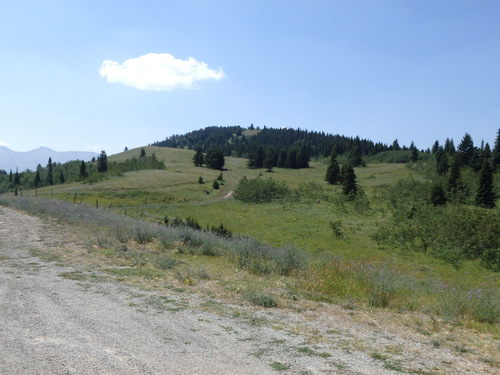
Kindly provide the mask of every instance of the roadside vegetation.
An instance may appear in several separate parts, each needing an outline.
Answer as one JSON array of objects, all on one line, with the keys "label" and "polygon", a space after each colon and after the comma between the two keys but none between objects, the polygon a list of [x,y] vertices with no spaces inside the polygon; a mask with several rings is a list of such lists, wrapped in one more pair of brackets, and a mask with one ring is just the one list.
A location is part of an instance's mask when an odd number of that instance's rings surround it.
[{"label": "roadside vegetation", "polygon": [[[354,168],[355,153],[329,156],[310,161],[308,168],[250,168],[243,158],[225,157],[223,170],[204,167],[200,160],[193,165],[194,150],[153,147],[131,150],[109,158],[108,168],[118,171],[87,182],[76,180],[42,187],[12,191],[0,197],[0,204],[7,205],[38,215],[54,217],[89,234],[88,247],[94,254],[128,267],[109,270],[121,277],[142,276],[159,280],[173,278],[178,281],[177,289],[217,283],[221,292],[239,296],[245,301],[265,307],[293,307],[296,300],[311,300],[338,303],[350,309],[389,309],[393,311],[423,313],[446,324],[462,325],[498,335],[500,322],[500,212],[495,203],[491,206],[480,182],[485,167],[460,164],[458,178],[452,163],[444,173],[439,167],[439,147],[406,163],[386,163],[394,157],[400,158],[403,151],[411,159],[413,150],[385,151],[364,159]],[[354,189],[346,192],[344,182],[348,165],[352,169]],[[499,173],[491,171],[492,195],[498,197]],[[339,179],[328,180],[327,172],[333,163],[339,164]],[[98,176],[100,159],[90,166]],[[477,200],[482,194],[487,198],[482,201]]]},{"label": "roadside vegetation", "polygon": [[[476,148],[467,133],[457,147],[449,139],[442,147],[437,141],[432,149],[400,148],[396,140],[391,146],[376,145],[366,140],[328,137],[316,148],[307,144],[308,139],[318,140],[319,134],[286,130],[286,149],[276,147],[278,132],[250,130],[231,134],[229,141],[222,142],[215,128],[209,128],[212,137],[202,144],[204,132],[188,137],[174,137],[166,141],[171,148],[148,146],[108,157],[104,152],[94,161],[53,164],[20,173],[0,175],[0,203],[38,215],[51,217],[73,226],[87,237],[89,252],[109,265],[108,272],[119,278],[144,278],[161,286],[173,280],[172,288],[180,291],[190,287],[222,297],[231,296],[265,308],[292,307],[299,301],[320,301],[339,304],[350,310],[388,309],[395,312],[423,314],[444,325],[461,326],[500,335],[500,210],[497,199],[500,195],[499,139],[492,151],[487,144]],[[245,152],[247,158],[228,156]]]}]

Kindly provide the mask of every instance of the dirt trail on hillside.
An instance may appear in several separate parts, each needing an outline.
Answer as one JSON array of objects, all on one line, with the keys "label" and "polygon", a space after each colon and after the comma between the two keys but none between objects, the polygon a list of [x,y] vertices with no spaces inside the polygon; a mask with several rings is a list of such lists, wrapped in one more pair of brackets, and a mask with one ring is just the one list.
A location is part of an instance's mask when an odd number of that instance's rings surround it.
[{"label": "dirt trail on hillside", "polygon": [[497,369],[466,354],[454,352],[449,346],[430,344],[431,339],[414,331],[384,326],[376,316],[370,317],[345,310],[340,307],[319,304],[313,309],[302,312],[273,309],[262,310],[247,306],[225,306],[231,314],[213,314],[198,308],[204,303],[221,303],[202,296],[147,291],[111,280],[87,265],[67,264],[59,258],[50,259],[50,249],[64,249],[74,251],[78,246],[68,240],[67,227],[0,206],[0,374],[277,374],[395,374],[408,373],[431,374],[492,374]]}]

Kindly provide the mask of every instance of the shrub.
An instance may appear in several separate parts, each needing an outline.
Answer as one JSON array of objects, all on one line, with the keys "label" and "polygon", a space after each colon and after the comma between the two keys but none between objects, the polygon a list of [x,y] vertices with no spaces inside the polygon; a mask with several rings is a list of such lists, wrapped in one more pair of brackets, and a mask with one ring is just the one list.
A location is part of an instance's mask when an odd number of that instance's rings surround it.
[{"label": "shrub", "polygon": [[263,179],[259,177],[251,179],[243,177],[239,182],[234,191],[235,198],[247,203],[268,203],[274,200],[284,198],[289,192],[288,187],[283,183],[276,182],[273,178]]},{"label": "shrub", "polygon": [[299,273],[307,268],[308,260],[304,253],[292,246],[290,246],[280,249],[273,249],[273,259],[276,265],[276,272],[283,276],[287,276]]},{"label": "shrub", "polygon": [[244,295],[245,299],[254,304],[265,307],[266,308],[271,308],[279,306],[277,304],[271,296],[262,293],[246,292]]}]

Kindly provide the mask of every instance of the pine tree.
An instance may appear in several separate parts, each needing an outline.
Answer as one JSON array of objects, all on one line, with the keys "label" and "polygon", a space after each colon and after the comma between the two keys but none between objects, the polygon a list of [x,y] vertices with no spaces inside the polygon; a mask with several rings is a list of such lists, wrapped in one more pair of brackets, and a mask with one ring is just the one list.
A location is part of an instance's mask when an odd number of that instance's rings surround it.
[{"label": "pine tree", "polygon": [[37,169],[35,177],[35,181],[34,182],[35,188],[38,188],[40,186],[41,180],[40,171],[41,170]]},{"label": "pine tree", "polygon": [[500,129],[498,129],[493,151],[492,154],[492,158],[493,168],[495,169],[500,168]]},{"label": "pine tree", "polygon": [[493,187],[493,171],[488,160],[484,160],[483,165],[480,171],[478,192],[476,198],[476,204],[483,207],[488,208],[495,208],[495,195]]},{"label": "pine tree", "polygon": [[460,160],[457,154],[453,157],[453,161],[451,166],[450,173],[448,178],[448,182],[447,189],[449,193],[453,194],[457,191],[460,177],[461,176],[460,165]]},{"label": "pine tree", "polygon": [[456,151],[455,149],[454,142],[452,139],[448,139],[448,137],[445,142],[445,145],[444,150],[447,155],[454,155]]},{"label": "pine tree", "polygon": [[461,142],[457,148],[457,152],[460,158],[461,163],[465,166],[469,166],[473,158],[475,151],[475,150],[472,138],[468,133],[466,133],[463,138]]},{"label": "pine tree", "polygon": [[267,169],[265,170],[268,172],[272,172],[274,166],[275,167],[277,163],[277,156],[275,151],[272,147],[268,147],[266,150],[265,155],[263,162],[263,167]]},{"label": "pine tree", "polygon": [[47,180],[47,185],[53,185],[53,168],[52,159],[49,157],[47,168],[48,169]]},{"label": "pine tree", "polygon": [[103,150],[98,158],[98,172],[103,173],[107,172],[108,170],[108,162],[106,152]]},{"label": "pine tree", "polygon": [[442,205],[446,204],[447,200],[445,191],[441,184],[435,184],[432,186],[431,195],[431,201],[434,206]]},{"label": "pine tree", "polygon": [[225,162],[224,156],[222,150],[219,148],[211,148],[207,153],[205,158],[205,162],[208,168],[220,170],[222,170],[224,166]]},{"label": "pine tree", "polygon": [[326,181],[330,184],[335,185],[339,183],[340,181],[340,167],[336,159],[336,155],[335,151],[332,151],[332,153],[330,157],[330,163],[327,169],[325,177],[325,181]]},{"label": "pine tree", "polygon": [[432,148],[432,153],[435,154],[440,147],[439,142],[436,140]]},{"label": "pine tree", "polygon": [[59,180],[60,184],[64,184],[65,183],[65,179],[64,175],[63,170],[60,171]]},{"label": "pine tree", "polygon": [[436,164],[436,168],[438,175],[442,176],[443,175],[448,171],[449,167],[447,154],[444,151],[442,147],[438,147],[437,151],[435,152]]},{"label": "pine tree", "polygon": [[86,165],[85,161],[82,161],[80,167],[80,178],[83,179],[87,178],[88,176],[88,174],[86,170]]},{"label": "pine tree", "polygon": [[419,154],[418,149],[415,147],[413,147],[412,150],[411,158],[409,159],[413,162],[416,162],[418,160]]},{"label": "pine tree", "polygon": [[202,167],[205,161],[201,146],[199,146],[196,148],[196,152],[193,158],[194,165],[198,167]]},{"label": "pine tree", "polygon": [[357,190],[356,176],[353,168],[352,165],[346,165],[344,169],[343,184],[343,193],[349,197],[349,199],[353,199],[356,196]]},{"label": "pine tree", "polygon": [[349,164],[350,164],[354,167],[361,166],[362,164],[362,159],[360,150],[358,145],[354,145],[351,149],[349,153]]},{"label": "pine tree", "polygon": [[14,176],[14,184],[16,187],[20,185],[20,176],[18,172],[18,170],[16,167],[16,172]]}]

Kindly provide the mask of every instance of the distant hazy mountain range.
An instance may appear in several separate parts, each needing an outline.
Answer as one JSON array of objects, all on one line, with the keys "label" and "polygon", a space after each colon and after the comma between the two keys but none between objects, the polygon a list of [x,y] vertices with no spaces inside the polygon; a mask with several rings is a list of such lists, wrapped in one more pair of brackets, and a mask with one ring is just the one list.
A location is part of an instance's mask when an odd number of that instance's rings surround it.
[{"label": "distant hazy mountain range", "polygon": [[26,152],[16,152],[4,146],[0,146],[0,170],[4,170],[8,172],[11,170],[15,172],[17,168],[20,173],[28,169],[35,171],[38,164],[39,164],[45,167],[48,163],[49,158],[51,158],[52,162],[63,163],[73,160],[80,160],[89,161],[93,158],[99,156],[99,154],[92,152],[71,151],[61,152],[55,151],[46,147],[42,147]]}]

